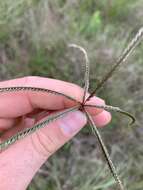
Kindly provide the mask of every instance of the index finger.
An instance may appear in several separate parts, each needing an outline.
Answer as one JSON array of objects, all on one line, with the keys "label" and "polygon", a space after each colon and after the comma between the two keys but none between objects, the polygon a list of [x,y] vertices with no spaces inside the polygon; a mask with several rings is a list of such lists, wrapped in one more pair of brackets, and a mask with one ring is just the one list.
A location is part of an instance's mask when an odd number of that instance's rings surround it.
[{"label": "index finger", "polygon": [[[42,92],[28,91],[15,91],[11,92],[8,92],[0,93],[0,117],[5,118],[5,117],[10,118],[16,117],[27,114],[37,108],[39,108],[49,110],[57,110],[67,108],[76,104],[77,102],[73,100],[71,100],[66,97],[61,95]],[[56,91],[71,97],[72,98],[78,101],[81,101],[83,92],[83,89],[78,86],[74,84],[58,80],[40,77],[23,77],[25,78],[21,78],[5,81],[0,83],[0,88],[9,87],[31,87],[42,88]]]},{"label": "index finger", "polygon": [[[47,89],[61,93],[62,94],[48,93],[47,93],[40,91],[25,90],[0,93],[0,117],[3,118],[13,118],[21,116],[31,112],[35,109],[40,108],[40,109],[51,110],[58,110],[68,108],[77,104],[77,102],[81,102],[82,101],[83,93],[83,89],[77,85],[67,82],[54,79],[39,77],[31,76],[33,77],[27,77],[21,78],[5,81],[0,83],[0,88],[9,87],[31,87]],[[98,104],[104,104],[104,101],[102,99],[95,97],[94,102]],[[102,111],[98,109],[97,108],[97,112],[94,111],[94,115]],[[70,96],[72,99],[67,98],[66,96]]]}]

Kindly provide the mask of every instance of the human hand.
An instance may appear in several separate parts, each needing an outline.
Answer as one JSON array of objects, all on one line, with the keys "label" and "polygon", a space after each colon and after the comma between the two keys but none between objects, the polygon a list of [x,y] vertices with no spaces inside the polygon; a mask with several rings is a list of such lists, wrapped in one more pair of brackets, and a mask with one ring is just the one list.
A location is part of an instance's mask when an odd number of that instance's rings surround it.
[{"label": "human hand", "polygon": [[[40,167],[47,159],[51,155],[64,144],[72,138],[87,122],[86,117],[81,111],[74,111],[76,112],[69,113],[65,116],[49,124],[45,127],[17,142],[4,151],[0,153],[0,189],[5,190],[24,190],[28,185],[35,174]],[[32,126],[36,123],[42,120],[51,113],[51,110],[56,111],[62,110],[66,108],[70,108],[73,104],[65,98],[60,96],[53,96],[47,93],[26,91],[17,92],[5,93],[0,94],[0,132],[6,131],[4,135],[2,135],[0,141],[2,141],[22,130],[25,128]],[[81,101],[83,94],[83,89],[76,85],[69,83],[57,80],[45,78],[37,77],[27,77],[1,82],[0,87],[25,86],[45,88],[57,91],[65,94],[71,96],[77,100]],[[109,112],[98,109],[92,109],[88,108],[88,110],[92,116],[97,126],[103,126],[107,124],[110,120],[111,116]],[[88,103],[99,105],[103,105],[105,104],[103,100],[94,96]]]}]

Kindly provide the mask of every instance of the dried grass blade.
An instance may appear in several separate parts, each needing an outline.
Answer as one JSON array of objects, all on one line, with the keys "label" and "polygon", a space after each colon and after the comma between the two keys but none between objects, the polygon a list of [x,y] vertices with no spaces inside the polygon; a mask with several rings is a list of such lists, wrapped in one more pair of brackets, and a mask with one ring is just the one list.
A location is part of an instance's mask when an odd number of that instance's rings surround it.
[{"label": "dried grass blade", "polygon": [[0,93],[4,93],[8,92],[11,93],[9,92],[22,91],[26,91],[39,92],[43,92],[52,94],[57,95],[64,96],[64,97],[69,99],[71,100],[79,103],[77,100],[65,94],[52,90],[44,88],[33,87],[25,86],[21,87],[23,86],[15,86],[17,87],[12,87],[0,88]]},{"label": "dried grass blade", "polygon": [[94,123],[94,122],[90,114],[85,110],[86,116],[87,114],[88,121],[91,127],[93,132],[97,137],[100,144],[103,152],[106,159],[111,172],[114,178],[118,185],[119,189],[120,190],[124,190],[123,184],[122,183],[117,173],[114,165],[111,159],[107,149],[98,130]]},{"label": "dried grass blade", "polygon": [[0,144],[0,151],[1,151],[9,147],[9,145],[10,145],[23,138],[33,133],[39,129],[44,127],[51,122],[56,120],[64,116],[68,113],[75,111],[79,109],[79,105],[78,105],[60,112],[58,112],[54,114],[49,115],[45,121],[44,119],[44,121],[37,124],[30,128],[27,128],[13,136],[9,138]]},{"label": "dried grass blade", "polygon": [[89,74],[90,70],[89,61],[86,50],[82,47],[78,45],[74,44],[70,44],[69,47],[77,48],[78,49],[84,54],[85,60],[85,72],[84,79],[84,83],[85,87],[84,85],[84,91],[82,103],[86,102],[85,101],[86,95],[88,91],[89,87]]},{"label": "dried grass blade", "polygon": [[132,114],[119,108],[120,107],[116,107],[108,105],[90,105],[86,104],[85,107],[91,107],[103,109],[107,111],[113,111],[118,112],[124,115],[129,117],[131,120],[129,123],[129,125],[130,125],[134,124],[136,119],[135,118]]},{"label": "dried grass blade", "polygon": [[137,45],[141,42],[143,35],[143,27],[141,27],[135,36],[128,45],[126,49],[123,52],[116,62],[112,67],[111,69],[103,78],[99,83],[95,89],[88,98],[87,100],[89,100],[93,95],[94,97],[95,92],[96,94],[97,92],[104,84],[112,75],[115,70],[116,70],[118,66],[126,61],[129,56],[133,51]]}]

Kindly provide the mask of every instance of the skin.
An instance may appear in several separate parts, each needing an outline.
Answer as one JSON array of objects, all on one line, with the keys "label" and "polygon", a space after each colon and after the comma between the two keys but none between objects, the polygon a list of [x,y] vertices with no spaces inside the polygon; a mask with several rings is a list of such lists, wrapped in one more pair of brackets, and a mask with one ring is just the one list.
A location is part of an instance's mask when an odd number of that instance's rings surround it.
[{"label": "skin", "polygon": [[[13,190],[17,189],[20,190],[25,190],[29,184],[35,174],[44,162],[58,149],[62,146],[81,130],[81,128],[84,127],[87,121],[85,116],[81,111],[77,111],[68,114],[62,118],[59,119],[51,123],[47,126],[17,142],[4,151],[0,153],[0,189]],[[59,96],[51,95],[46,93],[36,92],[32,92],[18,92],[4,93],[0,94],[0,132],[6,131],[4,135],[1,136],[0,141],[2,141],[13,135],[26,127],[29,127],[42,120],[48,115],[53,112],[65,109],[75,105],[75,103],[66,99],[66,98]],[[47,78],[37,77],[25,77],[22,78],[6,81],[0,83],[0,87],[23,86],[28,86],[35,87],[46,88],[60,92],[65,94],[71,96],[79,101],[82,101],[83,92],[82,88],[74,84],[62,81]],[[99,109],[95,109],[87,108],[94,120],[96,125],[99,127],[105,126],[111,120],[111,116],[109,112]],[[105,103],[103,100],[97,97],[94,97],[87,102],[89,104],[104,105]]]}]

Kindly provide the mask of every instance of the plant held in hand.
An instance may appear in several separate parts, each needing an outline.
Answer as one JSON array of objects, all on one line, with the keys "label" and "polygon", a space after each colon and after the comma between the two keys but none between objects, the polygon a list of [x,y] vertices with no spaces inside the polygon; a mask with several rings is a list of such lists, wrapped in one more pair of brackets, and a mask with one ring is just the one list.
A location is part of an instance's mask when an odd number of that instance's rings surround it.
[{"label": "plant held in hand", "polygon": [[89,105],[88,102],[103,85],[112,75],[119,65],[126,61],[127,58],[138,44],[141,40],[143,35],[143,28],[141,28],[123,52],[117,61],[112,67],[111,69],[99,83],[96,88],[97,89],[93,90],[90,94],[88,94],[89,86],[89,63],[87,54],[85,50],[81,47],[77,45],[73,44],[70,45],[70,47],[76,48],[81,51],[82,51],[85,57],[85,72],[84,79],[85,83],[82,101],[80,102],[73,98],[69,96],[59,92],[52,90],[41,88],[27,86],[23,87],[18,86],[12,87],[0,88],[0,93],[10,93],[16,91],[30,91],[47,93],[52,94],[56,96],[62,96],[73,102],[74,102],[75,106],[72,107],[49,115],[46,120],[43,121],[37,124],[30,128],[27,128],[22,131],[19,132],[15,135],[2,142],[0,145],[0,150],[2,151],[12,144],[28,135],[32,134],[33,133],[37,130],[44,127],[49,123],[62,117],[68,113],[71,112],[78,110],[84,112],[90,125],[100,144],[109,167],[112,174],[117,183],[118,187],[118,189],[123,190],[124,190],[123,184],[122,183],[118,175],[107,150],[106,147],[103,142],[99,132],[89,112],[87,111],[89,107],[94,109],[95,108],[103,109],[109,111],[115,111],[125,115],[131,118],[131,120],[130,124],[132,124],[135,122],[135,118],[129,113],[123,110],[118,107],[115,107],[107,105]]}]

